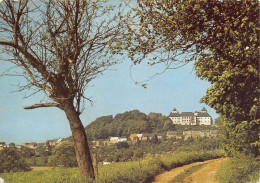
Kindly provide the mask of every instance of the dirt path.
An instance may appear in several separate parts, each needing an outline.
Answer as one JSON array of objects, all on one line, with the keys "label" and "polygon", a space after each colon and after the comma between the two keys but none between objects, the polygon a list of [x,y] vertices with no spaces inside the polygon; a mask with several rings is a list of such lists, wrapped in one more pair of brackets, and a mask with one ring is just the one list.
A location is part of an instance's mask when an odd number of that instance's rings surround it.
[{"label": "dirt path", "polygon": [[217,182],[214,177],[217,171],[220,167],[224,160],[224,158],[220,158],[222,159],[217,159],[204,166],[197,171],[193,173],[189,176],[185,178],[185,182],[200,183],[217,183]]},{"label": "dirt path", "polygon": [[219,158],[221,159],[210,160],[202,162],[198,162],[187,165],[173,169],[157,176],[154,179],[153,183],[167,183],[173,179],[174,177],[183,172],[189,168],[193,166],[194,166],[206,163],[205,164],[205,166],[204,166],[197,171],[193,173],[189,176],[185,178],[185,182],[194,183],[216,183],[214,179],[214,176],[217,170],[221,165],[224,159],[225,158]]}]

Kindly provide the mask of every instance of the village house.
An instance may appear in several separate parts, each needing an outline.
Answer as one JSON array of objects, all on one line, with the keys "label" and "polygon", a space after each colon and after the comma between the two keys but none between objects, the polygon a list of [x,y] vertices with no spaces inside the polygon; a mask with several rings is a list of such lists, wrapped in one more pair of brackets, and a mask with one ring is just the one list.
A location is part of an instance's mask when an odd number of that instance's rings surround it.
[{"label": "village house", "polygon": [[185,141],[186,140],[189,138],[198,139],[196,138],[202,137],[206,137],[213,138],[217,136],[217,130],[193,130],[191,131],[183,131],[183,136]]},{"label": "village house", "polygon": [[22,145],[16,145],[16,147],[17,149],[21,149],[22,147]]},{"label": "village house", "polygon": [[111,144],[115,144],[121,142],[126,142],[127,140],[127,138],[125,137],[112,137],[109,139],[109,143]]},{"label": "village house", "polygon": [[109,142],[109,143],[113,144],[118,143],[118,141],[119,137],[110,137]]},{"label": "village house", "polygon": [[155,134],[149,133],[144,133],[143,136],[143,140],[146,141],[150,141],[154,135]]},{"label": "village house", "polygon": [[4,142],[0,142],[0,150],[1,150],[7,147],[6,143]]},{"label": "village house", "polygon": [[166,135],[167,140],[168,139],[172,138],[177,139],[183,139],[183,132],[173,131],[168,131]]},{"label": "village house", "polygon": [[109,144],[109,140],[105,139],[99,139],[93,142],[95,143],[92,143],[96,146],[108,146]]},{"label": "village house", "polygon": [[142,134],[131,134],[129,137],[130,140],[134,142],[141,141],[143,141],[144,135]]},{"label": "village house", "polygon": [[36,142],[33,142],[29,143],[25,143],[22,145],[31,149],[36,149],[37,145],[37,143]]},{"label": "village house", "polygon": [[125,137],[120,137],[118,140],[118,142],[127,142],[127,138]]},{"label": "village house", "polygon": [[164,133],[156,133],[156,135],[159,140],[163,138],[164,137],[166,137],[166,134]]},{"label": "village house", "polygon": [[172,120],[173,124],[184,125],[212,125],[212,117],[210,116],[205,108],[205,107],[199,112],[195,111],[194,113],[192,112],[182,112],[181,114],[174,108],[168,117]]},{"label": "village house", "polygon": [[45,142],[45,145],[48,146],[52,146],[53,147],[59,144],[60,144],[65,141],[65,140],[61,138],[59,139],[49,140]]}]

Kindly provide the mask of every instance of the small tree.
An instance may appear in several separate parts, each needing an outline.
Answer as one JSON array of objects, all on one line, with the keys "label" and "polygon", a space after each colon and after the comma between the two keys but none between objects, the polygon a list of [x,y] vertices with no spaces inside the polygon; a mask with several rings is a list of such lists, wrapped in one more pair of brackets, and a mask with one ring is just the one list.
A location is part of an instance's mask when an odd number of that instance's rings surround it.
[{"label": "small tree", "polygon": [[19,153],[16,148],[4,148],[4,149],[0,151],[0,173],[13,171],[14,172],[23,171],[27,171],[31,170],[30,168],[21,157]]},{"label": "small tree", "polygon": [[158,136],[155,134],[154,134],[150,142],[156,144],[159,142]]},{"label": "small tree", "polygon": [[122,149],[122,148],[126,149],[130,147],[128,143],[126,142],[119,142],[116,144],[117,148],[118,149]]},{"label": "small tree", "polygon": [[72,142],[63,142],[63,143],[55,147],[52,154],[49,158],[49,162],[48,163],[53,166],[57,166],[72,167],[76,167],[77,165],[76,155],[74,145]]},{"label": "small tree", "polygon": [[[113,47],[118,47],[118,41],[123,32],[124,22],[120,20],[121,17],[120,12],[116,13],[112,6],[104,3],[107,1],[91,1],[69,0],[60,1],[52,0],[43,0],[39,2],[24,0],[15,1],[11,0],[5,0],[0,3],[0,41],[1,51],[5,60],[11,62],[19,68],[15,73],[20,72],[16,75],[24,77],[27,81],[27,85],[19,87],[19,91],[27,89],[34,92],[28,96],[42,91],[46,97],[45,102],[25,107],[25,109],[33,109],[41,107],[57,107],[64,111],[69,122],[75,146],[77,160],[81,175],[94,178],[94,172],[85,131],[81,121],[80,116],[84,109],[84,101],[91,100],[85,96],[85,91],[90,82],[98,76],[109,67],[117,63],[117,60],[113,56],[114,52]],[[109,12],[113,12],[112,17]]]}]

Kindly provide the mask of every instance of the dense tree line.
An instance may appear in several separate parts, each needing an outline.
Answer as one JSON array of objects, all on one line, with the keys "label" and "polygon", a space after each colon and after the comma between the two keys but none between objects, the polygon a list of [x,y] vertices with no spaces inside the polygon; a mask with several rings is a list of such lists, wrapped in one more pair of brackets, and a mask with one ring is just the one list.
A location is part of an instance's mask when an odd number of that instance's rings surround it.
[{"label": "dense tree line", "polygon": [[128,136],[133,133],[146,133],[161,132],[165,131],[174,130],[174,126],[169,118],[159,113],[150,113],[147,115],[143,113],[138,110],[134,110],[120,114],[117,114],[114,118],[112,115],[99,117],[85,128],[88,136],[88,140],[101,139],[106,139],[111,136],[115,136],[119,137],[124,136]]},{"label": "dense tree line", "polygon": [[199,137],[201,138],[195,139],[190,138],[186,141],[182,140],[170,139],[162,139],[155,141],[137,143],[127,146],[122,144],[115,146],[106,146],[91,150],[98,153],[98,159],[101,163],[103,161],[114,162],[134,160],[142,158],[148,154],[162,154],[172,152],[191,152],[205,150],[213,150],[221,148],[220,141],[215,138]]}]

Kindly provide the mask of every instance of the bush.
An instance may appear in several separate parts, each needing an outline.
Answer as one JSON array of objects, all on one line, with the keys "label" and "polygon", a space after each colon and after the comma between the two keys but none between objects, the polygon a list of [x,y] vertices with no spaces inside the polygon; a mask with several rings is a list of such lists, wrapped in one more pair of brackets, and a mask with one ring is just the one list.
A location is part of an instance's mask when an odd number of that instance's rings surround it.
[{"label": "bush", "polygon": [[119,149],[125,148],[126,149],[130,147],[128,143],[126,142],[120,142],[116,144],[118,150]]},{"label": "bush", "polygon": [[72,142],[63,142],[63,143],[55,147],[51,156],[50,156],[48,161],[49,165],[56,166],[72,167],[76,167],[77,165],[76,155],[74,146]]},{"label": "bush", "polygon": [[253,182],[257,182],[258,178],[259,178],[260,164],[260,158],[255,158],[248,156],[243,155],[239,155],[239,156],[231,158],[224,163],[218,171],[217,174],[217,180],[221,183],[238,183]]},{"label": "bush", "polygon": [[10,172],[27,171],[31,170],[30,168],[21,157],[17,149],[13,148],[6,148],[0,151],[0,173],[6,172]]}]

